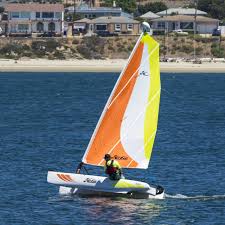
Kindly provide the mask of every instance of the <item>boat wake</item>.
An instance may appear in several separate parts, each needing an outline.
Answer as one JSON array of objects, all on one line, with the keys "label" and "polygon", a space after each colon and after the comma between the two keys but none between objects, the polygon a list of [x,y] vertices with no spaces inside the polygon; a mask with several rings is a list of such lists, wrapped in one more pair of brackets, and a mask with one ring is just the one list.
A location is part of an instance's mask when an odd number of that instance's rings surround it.
[{"label": "boat wake", "polygon": [[184,195],[180,194],[171,195],[169,194],[165,194],[165,199],[174,199],[189,200],[204,200],[202,201],[211,200],[221,200],[225,199],[225,194],[223,195],[215,195],[209,196],[205,195],[189,196]]}]

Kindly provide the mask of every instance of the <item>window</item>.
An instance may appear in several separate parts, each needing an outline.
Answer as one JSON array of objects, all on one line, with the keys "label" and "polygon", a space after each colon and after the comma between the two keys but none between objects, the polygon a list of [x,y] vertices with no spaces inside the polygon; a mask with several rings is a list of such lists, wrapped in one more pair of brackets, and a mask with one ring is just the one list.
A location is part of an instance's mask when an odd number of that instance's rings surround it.
[{"label": "window", "polygon": [[11,15],[12,18],[19,18],[19,12],[12,12]]},{"label": "window", "polygon": [[24,18],[30,18],[30,12],[21,12],[21,16],[19,17]]},{"label": "window", "polygon": [[41,13],[40,12],[36,12],[36,18],[41,18]]},{"label": "window", "polygon": [[106,31],[107,29],[107,25],[105,24],[100,24],[96,25],[96,30],[99,31]]},{"label": "window", "polygon": [[164,29],[165,27],[165,22],[158,22],[158,28],[160,29]]},{"label": "window", "polygon": [[38,22],[37,25],[37,31],[39,32],[43,32],[44,30],[44,24],[42,22]]},{"label": "window", "polygon": [[13,33],[17,32],[17,29],[16,24],[12,24],[11,27],[11,32],[13,32]]},{"label": "window", "polygon": [[50,32],[54,32],[55,30],[55,23],[52,22],[48,24],[48,29]]},{"label": "window", "polygon": [[55,12],[55,18],[60,19],[61,19],[62,15],[62,13],[60,12]]},{"label": "window", "polygon": [[42,14],[42,18],[54,18],[54,13],[52,12],[43,12]]},{"label": "window", "polygon": [[29,25],[27,24],[18,24],[18,31],[21,32],[27,32],[29,28]]},{"label": "window", "polygon": [[133,24],[127,24],[127,30],[129,31],[133,30]]},{"label": "window", "polygon": [[180,28],[185,30],[186,29],[191,29],[192,31],[193,27],[193,22],[181,22],[180,24]]},{"label": "window", "polygon": [[120,31],[121,29],[121,24],[115,24],[115,31]]}]

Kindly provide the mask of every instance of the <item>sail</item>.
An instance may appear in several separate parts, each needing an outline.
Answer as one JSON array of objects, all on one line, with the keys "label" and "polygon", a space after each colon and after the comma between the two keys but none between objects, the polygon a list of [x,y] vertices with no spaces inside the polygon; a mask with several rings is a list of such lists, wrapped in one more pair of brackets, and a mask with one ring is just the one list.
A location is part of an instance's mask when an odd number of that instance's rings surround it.
[{"label": "sail", "polygon": [[161,87],[160,86],[159,53],[159,44],[147,33],[143,33],[138,40],[131,54],[127,64],[123,70],[108,100],[96,127],[82,160],[86,164],[100,166],[104,166],[104,155],[107,153],[117,160],[123,168],[148,168],[157,128]]}]

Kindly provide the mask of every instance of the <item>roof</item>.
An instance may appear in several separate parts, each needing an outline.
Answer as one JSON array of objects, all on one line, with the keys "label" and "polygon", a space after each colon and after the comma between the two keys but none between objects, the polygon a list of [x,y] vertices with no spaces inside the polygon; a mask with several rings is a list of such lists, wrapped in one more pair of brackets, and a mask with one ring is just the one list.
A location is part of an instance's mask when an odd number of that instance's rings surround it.
[{"label": "roof", "polygon": [[10,12],[16,12],[25,11],[46,12],[62,12],[64,11],[64,7],[63,4],[48,4],[30,3],[25,4],[17,3],[10,3],[12,4],[7,4],[5,8],[5,11]]},{"label": "roof", "polygon": [[153,19],[161,17],[156,14],[150,11],[146,13],[139,17],[142,17],[140,18]]},{"label": "roof", "polygon": [[[194,22],[195,18],[194,16],[182,15],[176,15],[172,16],[166,16],[156,19],[152,20],[153,22],[156,21],[172,21],[189,22]],[[219,20],[217,19],[215,19],[207,17],[201,16],[197,16],[196,19],[197,22],[219,22]]]},{"label": "roof", "polygon": [[[195,8],[183,8],[179,7],[181,8],[170,8],[166,10],[156,13],[157,15],[162,16],[167,15],[165,14],[170,15],[173,13],[181,15],[195,15]],[[203,11],[199,10],[197,10],[196,14],[199,15],[207,15],[207,13]]]},{"label": "roof", "polygon": [[91,21],[91,20],[87,18],[85,18],[78,20],[74,21],[74,23],[90,23]]},{"label": "roof", "polygon": [[[75,12],[80,13],[101,13],[108,12],[117,13],[121,13],[122,11],[122,9],[121,8],[105,7],[93,7],[83,8],[75,7]],[[72,6],[68,7],[67,6],[66,10],[74,12],[72,11],[74,11],[74,7]]]},{"label": "roof", "polygon": [[111,17],[100,17],[92,20],[91,19],[92,23],[96,24],[103,23],[101,24],[117,23],[126,23],[139,24],[139,21],[131,19],[132,18],[124,17],[113,17],[109,16]]}]

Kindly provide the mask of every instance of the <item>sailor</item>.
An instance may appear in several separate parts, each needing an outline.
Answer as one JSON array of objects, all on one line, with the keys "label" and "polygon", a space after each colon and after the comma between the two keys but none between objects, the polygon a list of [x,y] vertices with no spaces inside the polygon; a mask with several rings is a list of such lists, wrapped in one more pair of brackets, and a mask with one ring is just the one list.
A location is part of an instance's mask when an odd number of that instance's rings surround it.
[{"label": "sailor", "polygon": [[122,170],[120,165],[116,160],[112,160],[110,154],[106,154],[104,158],[106,162],[105,165],[104,170],[105,168],[105,173],[108,174],[110,180],[117,180],[121,179],[121,175],[123,179],[124,177],[122,175]]}]

